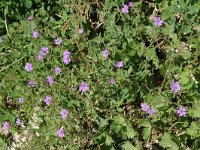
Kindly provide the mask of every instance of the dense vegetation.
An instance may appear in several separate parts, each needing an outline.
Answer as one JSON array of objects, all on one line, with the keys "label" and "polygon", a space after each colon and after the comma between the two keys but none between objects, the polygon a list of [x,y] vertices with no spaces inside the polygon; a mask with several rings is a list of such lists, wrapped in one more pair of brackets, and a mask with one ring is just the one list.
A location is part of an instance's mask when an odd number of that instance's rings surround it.
[{"label": "dense vegetation", "polygon": [[0,7],[0,111],[0,120],[1,124],[0,145],[1,149],[32,149],[36,150],[55,149],[93,149],[140,150],[144,149],[195,150],[200,149],[200,62],[200,42],[199,7],[200,3],[196,0],[175,0],[167,1],[153,0],[149,1],[145,0],[130,1],[118,0],[98,0],[94,1],[82,0],[0,0]]}]

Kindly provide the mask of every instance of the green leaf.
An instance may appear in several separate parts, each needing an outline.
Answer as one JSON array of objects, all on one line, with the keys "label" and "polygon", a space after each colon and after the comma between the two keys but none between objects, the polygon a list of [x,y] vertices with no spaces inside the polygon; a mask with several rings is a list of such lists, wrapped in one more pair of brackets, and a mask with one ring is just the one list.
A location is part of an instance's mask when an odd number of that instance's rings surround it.
[{"label": "green leaf", "polygon": [[106,133],[106,137],[105,144],[107,145],[111,145],[113,142],[114,144],[114,142],[111,136]]},{"label": "green leaf", "polygon": [[121,146],[123,150],[135,150],[135,148],[130,141],[125,141]]},{"label": "green leaf", "polygon": [[159,145],[163,147],[164,148],[168,149],[169,150],[179,150],[179,146],[173,141],[171,135],[170,134],[165,132],[163,137],[159,143]]},{"label": "green leaf", "polygon": [[191,56],[191,52],[187,51],[186,51],[182,53],[182,57],[186,60],[190,58]]},{"label": "green leaf", "polygon": [[128,138],[134,138],[136,134],[136,132],[132,127],[131,125],[130,125],[126,127],[126,132],[127,130],[126,134]]},{"label": "green leaf", "polygon": [[30,9],[31,8],[33,3],[32,2],[31,0],[25,0],[24,5],[27,9]]},{"label": "green leaf", "polygon": [[151,125],[149,121],[150,120],[143,120],[139,122],[139,126],[140,125],[144,127],[145,127],[142,132],[143,138],[145,140],[149,139],[151,135],[152,126]]},{"label": "green leaf", "polygon": [[186,129],[186,133],[192,137],[192,139],[197,138],[199,138],[200,136],[200,130],[198,126],[200,125],[200,122],[198,125],[196,122],[192,122],[189,128]]}]

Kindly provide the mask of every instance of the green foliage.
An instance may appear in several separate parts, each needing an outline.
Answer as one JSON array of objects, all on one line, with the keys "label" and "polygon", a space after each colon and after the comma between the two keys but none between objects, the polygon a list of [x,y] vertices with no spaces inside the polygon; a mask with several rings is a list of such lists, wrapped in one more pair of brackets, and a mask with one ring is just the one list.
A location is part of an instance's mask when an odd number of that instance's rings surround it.
[{"label": "green foliage", "polygon": [[[9,0],[0,0],[0,7],[0,110],[0,122],[2,126],[0,130],[0,147],[6,149],[14,147],[24,149],[112,149],[137,150],[154,148],[174,150],[190,148],[197,150],[200,146],[200,111],[199,91],[200,81],[199,48],[200,44],[199,31],[199,20],[200,8],[197,1],[182,0],[160,1],[134,1],[132,6],[128,6],[129,13],[122,13],[122,9],[127,2],[122,0],[105,1],[69,0],[21,0],[17,1]],[[67,65],[63,61],[63,53],[66,49],[70,51],[71,62]],[[48,52],[41,63],[38,59],[42,47],[48,47]],[[141,107],[141,103],[146,103],[155,111],[152,115]],[[170,87],[172,82],[180,82],[180,91],[176,92]],[[81,92],[80,85],[84,80],[90,88],[85,92]],[[157,15],[163,20],[162,26],[155,26],[154,20]],[[62,109],[67,109],[69,113],[66,119],[62,119],[60,113]],[[25,70],[25,64],[28,62],[33,64],[33,69],[30,73]],[[4,122],[9,122],[10,126],[9,134],[5,133],[3,126]],[[59,128],[64,129],[65,137],[58,138],[57,132]],[[44,100],[47,95],[52,97],[51,105],[46,105]],[[187,113],[182,116],[177,111],[183,105]],[[47,82],[47,78],[50,74],[55,82],[51,86]],[[36,82],[36,88],[31,88],[28,84],[29,79]],[[58,46],[54,42],[57,37],[62,38],[62,43]],[[102,54],[102,50],[108,50],[110,54],[106,59]],[[118,61],[123,61],[123,66],[119,69],[114,65]],[[16,118],[20,118],[24,124],[20,126],[16,125]],[[55,74],[55,67],[60,67],[62,70],[60,74]],[[40,34],[38,38],[33,37],[34,30]],[[24,97],[25,103],[20,103],[18,99]],[[83,29],[83,33],[79,33],[79,28]],[[29,15],[34,18],[28,20]],[[115,81],[111,83],[111,76]]]}]

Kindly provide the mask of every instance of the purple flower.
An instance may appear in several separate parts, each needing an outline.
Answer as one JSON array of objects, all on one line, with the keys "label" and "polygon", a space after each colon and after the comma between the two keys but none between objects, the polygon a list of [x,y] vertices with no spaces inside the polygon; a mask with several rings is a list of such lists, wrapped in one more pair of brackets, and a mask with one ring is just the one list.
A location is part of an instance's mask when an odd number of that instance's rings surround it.
[{"label": "purple flower", "polygon": [[147,112],[149,115],[153,115],[155,112],[156,111],[152,108],[147,111]]},{"label": "purple flower", "polygon": [[173,92],[178,93],[179,92],[181,88],[179,82],[173,82],[170,84],[170,88]]},{"label": "purple flower", "polygon": [[24,98],[18,98],[18,100],[20,103],[24,103]]},{"label": "purple flower", "polygon": [[186,108],[184,106],[180,106],[176,111],[178,115],[178,116],[182,117],[180,116],[185,116],[186,114]]},{"label": "purple flower", "polygon": [[43,55],[39,54],[37,58],[38,58],[38,61],[42,62],[43,60]]},{"label": "purple flower", "polygon": [[8,123],[7,121],[3,123],[3,128],[2,128],[4,133],[7,134],[9,133],[10,126],[9,121]]},{"label": "purple flower", "polygon": [[133,6],[133,2],[128,2],[128,7],[132,7]]},{"label": "purple flower", "polygon": [[35,39],[37,39],[39,35],[40,34],[36,31],[34,31],[32,35]]},{"label": "purple flower", "polygon": [[55,70],[55,74],[57,75],[61,73],[61,68],[60,67],[56,67]]},{"label": "purple flower", "polygon": [[29,21],[33,19],[32,15],[31,17],[30,15],[27,19],[28,21],[29,19]]},{"label": "purple flower", "polygon": [[142,111],[146,112],[150,115],[153,115],[156,111],[152,108],[146,103],[141,103],[141,106],[140,104]]},{"label": "purple flower", "polygon": [[79,34],[81,34],[85,31],[81,28],[78,29]]},{"label": "purple flower", "polygon": [[21,126],[22,124],[22,123],[20,119],[21,118],[17,118],[16,121],[16,125]]},{"label": "purple flower", "polygon": [[54,83],[53,77],[52,76],[48,76],[47,79],[48,84],[51,85]]},{"label": "purple flower", "polygon": [[79,90],[83,92],[89,91],[88,90],[89,88],[87,83],[86,82],[82,82],[79,87]]},{"label": "purple flower", "polygon": [[42,47],[41,50],[41,55],[46,56],[48,53],[48,47]]},{"label": "purple flower", "polygon": [[26,63],[25,68],[26,71],[31,72],[33,69],[33,67],[31,63]]},{"label": "purple flower", "polygon": [[64,131],[65,130],[61,128],[57,130],[57,135],[59,138],[63,138],[65,136]]},{"label": "purple flower", "polygon": [[63,120],[64,119],[68,116],[68,112],[69,113],[67,109],[62,109],[60,113],[60,114]]},{"label": "purple flower", "polygon": [[65,51],[64,51],[63,55],[69,57],[70,57],[71,52],[67,50]]},{"label": "purple flower", "polygon": [[140,105],[142,110],[146,112],[150,110],[150,106],[146,103],[141,103],[141,105]]},{"label": "purple flower", "polygon": [[111,53],[107,50],[103,50],[105,51],[102,51],[102,55],[104,58],[108,58],[108,57],[110,54]]},{"label": "purple flower", "polygon": [[0,45],[3,41],[2,37],[1,36],[0,39]]},{"label": "purple flower", "polygon": [[119,69],[123,67],[123,61],[116,61],[114,65],[115,67]]},{"label": "purple flower", "polygon": [[35,87],[36,85],[36,83],[34,81],[30,80],[29,79],[28,84],[30,87]]},{"label": "purple flower", "polygon": [[110,85],[111,84],[115,84],[116,81],[115,80],[112,76],[109,80]]},{"label": "purple flower", "polygon": [[154,25],[159,26],[161,26],[163,24],[163,20],[159,17],[154,17],[153,21],[154,19]]},{"label": "purple flower", "polygon": [[50,105],[52,98],[51,96],[46,96],[44,100],[44,101],[48,107]]},{"label": "purple flower", "polygon": [[129,9],[128,5],[124,5],[124,6],[121,10],[122,13],[128,13],[129,12],[128,8]]},{"label": "purple flower", "polygon": [[63,61],[65,64],[69,64],[71,61],[70,54],[71,54],[67,49],[65,52],[64,50],[63,57]]},{"label": "purple flower", "polygon": [[62,42],[62,39],[58,37],[54,40],[54,44],[60,46]]}]

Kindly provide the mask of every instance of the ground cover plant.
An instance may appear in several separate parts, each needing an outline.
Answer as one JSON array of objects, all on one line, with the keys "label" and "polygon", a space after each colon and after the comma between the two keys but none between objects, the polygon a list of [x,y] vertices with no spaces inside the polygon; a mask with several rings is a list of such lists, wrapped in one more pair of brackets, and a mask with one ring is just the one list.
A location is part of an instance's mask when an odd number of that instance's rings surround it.
[{"label": "ground cover plant", "polygon": [[55,149],[97,149],[108,150],[112,149],[123,150],[163,149],[176,150],[195,150],[200,149],[200,83],[200,52],[199,47],[200,43],[199,8],[200,3],[196,0],[173,0],[169,1],[143,0],[134,1],[114,0],[110,1],[104,0],[89,1],[85,0],[25,0],[21,1],[3,0],[0,3],[0,93],[0,149],[32,149],[36,150]]}]

